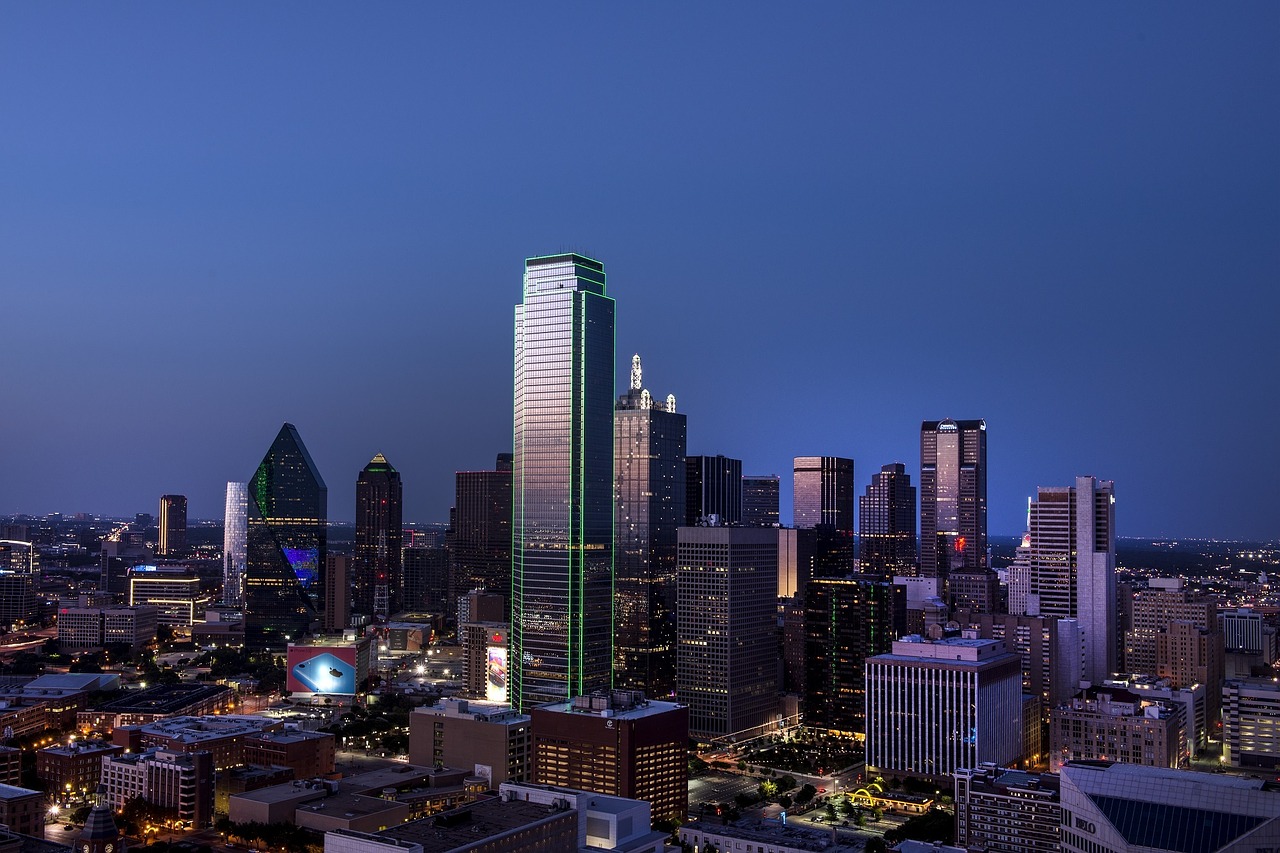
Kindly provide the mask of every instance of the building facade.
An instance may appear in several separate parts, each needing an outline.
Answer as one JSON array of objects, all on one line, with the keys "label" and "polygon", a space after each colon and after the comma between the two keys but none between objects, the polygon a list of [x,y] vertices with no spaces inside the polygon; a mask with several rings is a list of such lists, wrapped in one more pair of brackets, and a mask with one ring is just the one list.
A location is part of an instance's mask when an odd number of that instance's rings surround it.
[{"label": "building facade", "polygon": [[1146,766],[1176,768],[1184,766],[1187,761],[1185,708],[1175,703],[1138,695],[1119,688],[1100,687],[1087,689],[1069,702],[1054,708],[1050,715],[1050,768],[1055,772],[1068,761],[1091,760],[1123,761]]},{"label": "building facade", "polygon": [[104,757],[102,765],[102,784],[105,788],[105,800],[117,810],[131,799],[140,798],[156,806],[172,810],[178,820],[189,821],[194,828],[203,828],[212,824],[215,789],[215,774],[213,756],[210,752],[180,753],[153,748],[140,753],[129,753]]},{"label": "building facade", "polygon": [[928,577],[944,577],[951,570],[987,568],[987,436],[985,420],[924,421],[921,427],[920,522],[920,573]]},{"label": "building facade", "polygon": [[853,570],[855,553],[854,532],[854,461],[848,458],[803,456],[793,458],[793,525],[799,529],[812,529],[814,533],[812,576],[841,577]]},{"label": "building facade", "polygon": [[906,591],[902,585],[872,580],[816,578],[810,581],[805,591],[804,718],[806,727],[844,732],[865,732],[865,665],[867,658],[891,651],[893,642],[906,632]]},{"label": "building facade", "polygon": [[160,499],[159,507],[157,555],[169,557],[181,557],[185,555],[187,544],[187,498],[183,495],[163,495]]},{"label": "building facade", "polygon": [[532,780],[537,783],[572,788],[649,802],[654,819],[686,820],[688,812],[688,746],[689,716],[687,707],[672,702],[648,701],[637,691],[616,691],[573,698],[571,702],[546,705],[532,709]]},{"label": "building facade", "polygon": [[403,489],[399,472],[379,453],[361,470],[356,483],[356,513],[353,585],[353,611],[384,621],[402,608],[404,587],[402,563],[402,513]]},{"label": "building facade", "polygon": [[867,715],[866,756],[867,772],[899,773],[942,780],[960,769],[989,762],[1007,766],[1021,760],[1023,749],[1023,700],[1019,659],[1000,641],[964,637],[927,641],[915,635],[894,642],[890,653],[866,660]]},{"label": "building facade", "polygon": [[224,515],[223,572],[223,584],[222,603],[232,606],[241,606],[243,602],[243,585],[247,556],[247,533],[248,487],[246,483],[227,482]]},{"label": "building facade", "polygon": [[1061,812],[1059,781],[1057,775],[1031,773],[986,763],[978,768],[961,768],[955,774],[956,845],[962,849],[987,853],[1055,853],[1059,852]]},{"label": "building facade", "polygon": [[863,496],[859,497],[859,572],[864,574],[888,578],[914,575],[917,570],[916,519],[916,491],[903,464],[893,463],[884,466],[874,475]]},{"label": "building facade", "polygon": [[446,538],[450,562],[448,593],[449,607],[462,596],[475,589],[483,589],[509,599],[511,594],[512,502],[512,454],[498,454],[494,470],[455,472],[455,504],[451,513],[451,523]]},{"label": "building facade", "polygon": [[604,264],[575,253],[527,259],[525,269],[523,303],[516,307],[514,406],[511,669],[514,705],[520,710],[610,687],[613,660],[613,451],[614,301],[606,295]]},{"label": "building facade", "polygon": [[615,611],[614,686],[643,691],[652,696],[669,696],[675,691],[676,639],[675,623],[677,534],[685,515],[686,417],[674,411],[674,395],[668,395],[665,402],[654,399],[642,383],[640,355],[633,356],[630,390],[618,398],[614,411],[615,553],[614,607]]},{"label": "building facade", "polygon": [[775,475],[744,475],[742,482],[742,513],[741,522],[744,526],[765,527],[777,526],[780,522],[780,476]]},{"label": "building facade", "polygon": [[684,524],[690,526],[711,523],[735,525],[740,523],[742,510],[742,461],[720,455],[712,456],[686,456],[686,504]]},{"label": "building facade", "polygon": [[295,426],[285,423],[249,483],[246,572],[244,580],[245,602],[245,642],[247,648],[281,647],[306,633],[323,605],[324,597],[322,569],[327,561],[327,489]]},{"label": "building facade", "polygon": [[711,740],[760,733],[776,725],[778,704],[776,623],[777,619],[777,532],[770,529],[734,527],[682,527],[678,535],[677,614],[677,698],[689,708],[690,734]]},{"label": "building facade", "polygon": [[422,766],[446,766],[467,769],[488,780],[490,787],[495,788],[506,781],[525,781],[530,778],[531,738],[531,720],[529,715],[516,712],[508,704],[446,697],[434,706],[417,708],[410,716],[409,759],[411,764]]},{"label": "building facade", "polygon": [[[1078,476],[1073,487],[1039,487],[1037,499],[1029,504],[1027,536],[1010,571],[1010,610],[1057,618],[1078,619],[1084,636],[1083,677],[1098,685],[1116,670],[1118,655],[1118,612],[1115,570],[1115,503],[1113,482]],[[1014,587],[1023,590],[1015,596]]]}]

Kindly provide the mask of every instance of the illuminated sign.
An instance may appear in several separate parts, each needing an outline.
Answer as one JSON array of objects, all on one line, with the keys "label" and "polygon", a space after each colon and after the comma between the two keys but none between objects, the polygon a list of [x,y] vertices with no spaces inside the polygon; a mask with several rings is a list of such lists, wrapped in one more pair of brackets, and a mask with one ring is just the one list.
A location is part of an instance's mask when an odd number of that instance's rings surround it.
[{"label": "illuminated sign", "polygon": [[303,588],[308,588],[318,575],[318,549],[314,548],[308,549],[298,549],[285,547],[283,551],[286,558]]},{"label": "illuminated sign", "polygon": [[356,649],[349,647],[306,646],[300,647],[290,646],[288,650],[286,690],[297,693],[319,693],[343,695],[354,695],[356,691]]},{"label": "illuminated sign", "polygon": [[508,651],[505,646],[489,646],[487,650],[486,683],[486,700],[493,702],[508,703],[508,684],[507,671]]}]

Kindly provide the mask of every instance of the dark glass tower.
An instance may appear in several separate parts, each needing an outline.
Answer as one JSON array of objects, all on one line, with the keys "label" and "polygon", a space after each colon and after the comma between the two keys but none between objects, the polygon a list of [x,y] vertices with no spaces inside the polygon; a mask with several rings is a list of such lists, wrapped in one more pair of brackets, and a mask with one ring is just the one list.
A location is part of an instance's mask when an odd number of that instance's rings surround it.
[{"label": "dark glass tower", "polygon": [[561,701],[610,687],[613,652],[613,475],[614,301],[606,295],[604,265],[575,253],[527,259],[522,302],[515,315],[513,489],[511,673],[513,705],[524,711],[539,703]]},{"label": "dark glass tower", "polygon": [[169,557],[180,557],[185,555],[187,535],[187,498],[183,495],[165,495],[160,498],[159,511],[158,543],[157,554]]},{"label": "dark glass tower", "polygon": [[716,515],[722,525],[736,525],[740,523],[742,511],[742,461],[716,454],[716,456],[689,456],[686,461],[686,501],[685,522],[686,526],[696,526]]},{"label": "dark glass tower", "polygon": [[324,601],[322,568],[326,563],[327,488],[295,427],[285,423],[249,484],[247,561],[244,581],[246,648],[280,647],[306,632]]},{"label": "dark glass tower", "polygon": [[862,574],[875,575],[888,579],[896,575],[903,576],[916,574],[916,492],[902,463],[883,465],[881,471],[873,476],[864,496],[859,498],[859,569]]},{"label": "dark glass tower", "polygon": [[448,600],[450,613],[459,598],[471,591],[478,588],[510,598],[512,529],[512,454],[498,454],[495,471],[460,471],[455,474],[455,503],[446,540],[448,545],[450,564]]},{"label": "dark glass tower", "polygon": [[840,457],[795,457],[793,461],[793,518],[795,528],[810,528],[814,529],[813,577],[841,577],[853,570],[854,560],[854,460]]},{"label": "dark glass tower", "polygon": [[402,568],[402,486],[400,475],[382,454],[378,453],[359,474],[356,485],[355,569],[354,578],[354,611],[383,620],[402,609],[404,594],[404,578]]},{"label": "dark glass tower", "polygon": [[949,571],[987,569],[987,437],[985,420],[924,421],[921,428],[920,523],[920,574],[926,577],[945,577]]},{"label": "dark glass tower", "polygon": [[743,477],[742,494],[742,522],[743,526],[770,527],[778,525],[780,521],[780,479],[778,475],[748,475]]},{"label": "dark glass tower", "polygon": [[639,355],[634,356],[630,391],[618,398],[615,409],[615,687],[643,690],[652,698],[674,693],[676,670],[676,579],[677,533],[685,514],[686,417],[675,412],[674,394],[667,396],[664,403],[656,400],[643,388]]},{"label": "dark glass tower", "polygon": [[865,732],[865,690],[864,667],[866,658],[892,651],[892,642],[904,633],[906,628],[906,592],[904,586],[870,580],[825,578],[810,580],[805,590],[805,724],[814,728],[844,732]]}]

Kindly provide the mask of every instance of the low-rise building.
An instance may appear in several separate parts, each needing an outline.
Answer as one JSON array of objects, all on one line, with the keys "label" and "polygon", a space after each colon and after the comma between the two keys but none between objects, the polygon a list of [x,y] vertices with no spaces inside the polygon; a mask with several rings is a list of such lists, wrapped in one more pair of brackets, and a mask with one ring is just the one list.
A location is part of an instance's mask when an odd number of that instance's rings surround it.
[{"label": "low-rise building", "polygon": [[39,838],[44,838],[44,832],[46,809],[46,798],[43,792],[10,785],[0,785],[0,824],[14,832]]},{"label": "low-rise building", "polygon": [[102,757],[123,753],[124,747],[99,740],[74,740],[69,743],[37,750],[36,775],[52,797],[66,799],[74,797],[82,799],[95,790],[101,781]]},{"label": "low-rise building", "polygon": [[713,846],[720,851],[765,850],[774,853],[859,853],[863,850],[863,839],[833,840],[831,831],[804,828],[793,824],[785,825],[780,822],[752,819],[725,825],[716,822],[694,820],[679,827],[680,841],[698,851],[708,850]]},{"label": "low-rise building", "polygon": [[188,821],[193,827],[202,828],[212,824],[214,812],[215,772],[212,752],[181,753],[159,749],[152,749],[139,753],[127,753],[103,757],[102,765],[102,784],[105,788],[105,800],[118,811],[129,799],[140,798],[156,806],[173,810],[179,820]]},{"label": "low-rise building", "polygon": [[0,746],[0,784],[20,785],[21,779],[21,749],[8,746]]},{"label": "low-rise building", "polygon": [[325,834],[325,853],[471,853],[569,853],[577,850],[578,818],[571,809],[515,800],[509,801],[495,798],[471,803],[454,810],[392,828],[376,834],[345,830],[330,831]]},{"label": "low-rise building", "polygon": [[128,574],[129,594],[128,601],[131,606],[150,605],[157,608],[159,624],[177,627],[190,627],[195,621],[196,613],[202,613],[209,602],[209,595],[201,593],[199,576],[187,566],[176,565],[168,566],[143,565],[131,567]]},{"label": "low-rise building", "polygon": [[1102,682],[1102,688],[1120,688],[1141,697],[1148,702],[1156,700],[1183,705],[1186,724],[1186,746],[1189,757],[1194,760],[1206,748],[1209,733],[1207,716],[1206,687],[1201,684],[1188,685],[1181,688],[1174,687],[1169,679],[1150,675],[1129,674],[1115,676]]},{"label": "low-rise building", "polygon": [[60,646],[65,650],[72,651],[106,647],[115,644],[123,644],[132,649],[140,649],[155,642],[159,611],[154,606],[108,606],[104,607],[60,607],[58,611],[58,638]]},{"label": "low-rise building", "polygon": [[1090,688],[1068,703],[1052,710],[1050,717],[1050,770],[1055,771],[1069,761],[1090,760],[1123,761],[1146,766],[1174,768],[1185,766],[1187,759],[1184,710],[1181,705],[1154,700],[1115,688]]},{"label": "low-rise building", "polygon": [[103,705],[96,709],[77,712],[77,726],[83,734],[91,731],[110,732],[119,727],[148,724],[167,717],[212,715],[226,711],[234,698],[234,692],[225,686],[204,684],[179,683],[170,685],[162,685],[133,692]]},{"label": "low-rise building", "polygon": [[1237,767],[1272,768],[1280,767],[1280,684],[1270,679],[1242,679],[1226,681],[1222,692],[1223,762]]},{"label": "low-rise building", "polygon": [[1058,776],[1051,774],[1037,774],[988,764],[976,769],[959,769],[955,776],[956,844],[964,849],[989,853],[1058,853],[1061,812]]},{"label": "low-rise building", "polygon": [[248,735],[244,738],[241,762],[252,765],[286,767],[293,771],[294,778],[310,778],[328,775],[334,772],[336,755],[336,739],[332,734],[324,732],[293,730],[277,731],[271,730]]},{"label": "low-rise building", "polygon": [[280,722],[257,716],[243,715],[169,716],[146,724],[121,726],[114,729],[112,740],[115,744],[136,752],[151,748],[158,748],[180,753],[211,752],[214,758],[215,769],[220,770],[246,763],[264,763],[247,760],[244,755],[245,740],[252,735],[283,729],[284,725]]},{"label": "low-rise building", "polygon": [[578,816],[578,850],[624,850],[628,853],[659,853],[663,850],[668,833],[652,829],[651,806],[643,801],[551,786],[522,783],[505,783],[498,788],[502,800],[516,801],[571,808]]},{"label": "low-rise building", "polygon": [[514,711],[510,705],[446,697],[435,706],[417,708],[410,716],[409,763],[424,766],[440,765],[473,769],[475,775],[486,777],[494,788],[507,781],[525,781],[529,777],[531,746],[531,717]]}]

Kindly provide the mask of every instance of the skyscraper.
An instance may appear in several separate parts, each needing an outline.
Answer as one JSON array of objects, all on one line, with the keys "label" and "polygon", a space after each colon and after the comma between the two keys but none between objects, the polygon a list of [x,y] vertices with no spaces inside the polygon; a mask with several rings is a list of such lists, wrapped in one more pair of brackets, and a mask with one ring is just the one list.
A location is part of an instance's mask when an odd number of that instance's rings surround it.
[{"label": "skyscraper", "polygon": [[916,491],[902,463],[883,465],[881,471],[873,476],[864,496],[859,498],[859,569],[861,573],[886,577],[915,575],[916,551]]},{"label": "skyscraper", "polygon": [[794,527],[815,530],[812,576],[842,577],[854,569],[854,460],[840,457],[795,457],[793,461],[793,509]]},{"label": "skyscraper", "polygon": [[224,546],[223,557],[224,579],[222,603],[233,606],[242,606],[244,597],[243,581],[246,563],[248,497],[247,483],[227,482],[224,517]]},{"label": "skyscraper", "polygon": [[689,456],[686,460],[686,500],[685,525],[696,526],[716,516],[721,524],[734,525],[740,523],[742,508],[742,461],[716,454],[716,456]]},{"label": "skyscraper", "polygon": [[159,509],[159,530],[158,555],[173,557],[183,556],[186,550],[187,528],[187,498],[183,495],[163,495],[160,500]]},{"label": "skyscraper", "polygon": [[327,489],[294,424],[284,424],[249,484],[246,573],[244,579],[246,648],[282,647],[290,640],[305,634],[324,601],[321,568],[327,564]]},{"label": "skyscraper", "polygon": [[382,454],[378,452],[359,474],[356,485],[355,574],[354,611],[384,620],[401,608],[404,589],[401,546],[402,534],[402,486],[400,475]]},{"label": "skyscraper", "polygon": [[541,703],[562,701],[610,687],[613,652],[613,485],[614,301],[606,295],[604,266],[599,262],[574,253],[527,259],[524,277],[523,303],[515,308],[514,402],[511,673],[513,702],[520,711]]},{"label": "skyscraper", "polygon": [[779,525],[780,481],[779,475],[745,475],[742,482],[742,522],[743,526],[770,527]]},{"label": "skyscraper", "polygon": [[495,471],[460,471],[455,473],[455,501],[446,538],[450,561],[449,610],[463,596],[474,589],[481,588],[509,599],[511,579],[512,513],[512,456],[509,452],[497,455]]},{"label": "skyscraper", "polygon": [[793,459],[793,502],[794,526],[798,528],[815,528],[821,525],[829,525],[835,529],[852,533],[854,529],[854,460],[840,457],[802,457]]},{"label": "skyscraper", "polygon": [[944,577],[951,570],[987,569],[987,437],[985,420],[924,421],[921,428],[920,529],[920,574],[926,577]]},{"label": "skyscraper", "polygon": [[678,533],[678,644],[677,698],[689,707],[689,733],[709,739],[757,736],[776,724],[778,713],[777,587],[778,531],[773,529],[730,527],[683,527]]},{"label": "skyscraper", "polygon": [[1098,685],[1116,669],[1118,640],[1115,567],[1114,482],[1097,480],[1092,477],[1077,477],[1075,487],[1038,488],[1038,499],[1028,505],[1028,533],[1010,571],[1011,609],[1030,615],[1078,619],[1084,638],[1083,677]]},{"label": "skyscraper", "polygon": [[686,417],[676,412],[674,394],[657,401],[643,386],[640,356],[633,356],[630,389],[618,398],[615,408],[615,685],[657,697],[671,694],[675,690],[676,629],[675,625],[677,532],[685,516],[685,483]]}]

